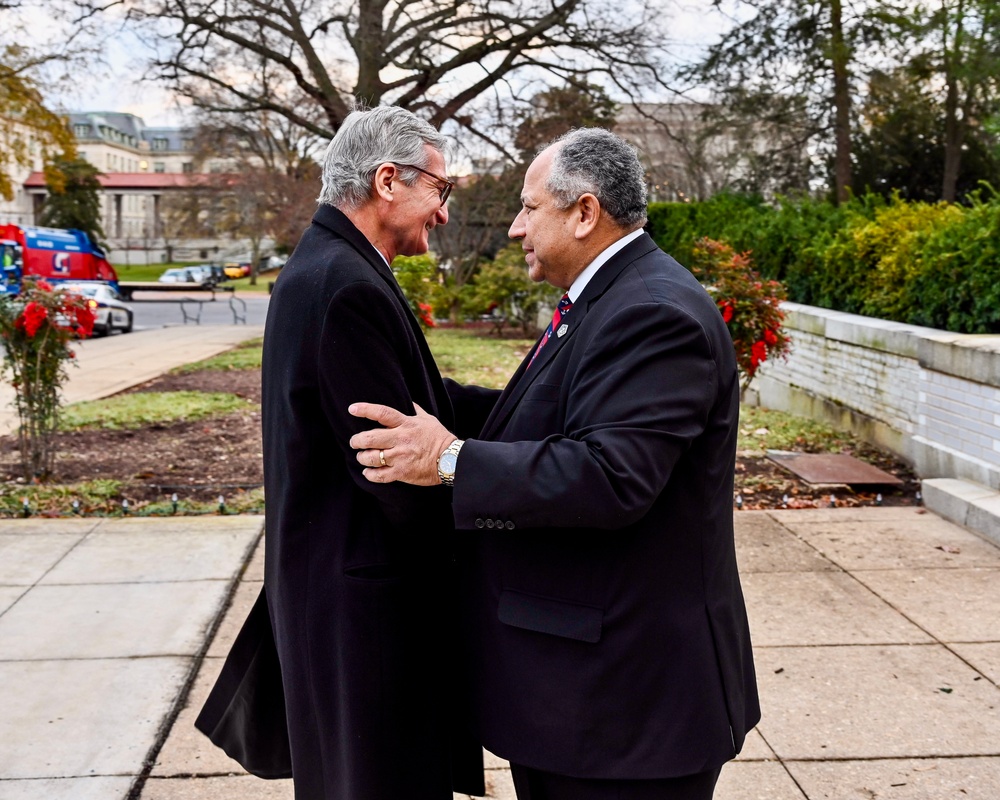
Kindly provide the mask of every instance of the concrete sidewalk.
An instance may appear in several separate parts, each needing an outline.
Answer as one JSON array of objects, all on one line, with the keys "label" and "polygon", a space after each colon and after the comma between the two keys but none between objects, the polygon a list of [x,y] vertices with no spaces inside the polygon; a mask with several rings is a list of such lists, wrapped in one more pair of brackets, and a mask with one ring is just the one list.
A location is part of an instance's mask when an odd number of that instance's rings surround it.
[{"label": "concrete sidewalk", "polygon": [[18,520],[0,520],[0,798],[7,800],[104,800],[125,798],[145,770],[147,758],[155,752],[198,665],[235,579],[261,536],[261,517],[214,516],[205,518]]},{"label": "concrete sidewalk", "polygon": [[[997,800],[1000,789],[1000,548],[959,527],[917,508],[866,508],[736,513],[737,544],[753,634],[764,717],[737,760],[723,769],[716,800],[882,800]],[[191,726],[262,581],[261,551],[256,553],[241,581],[185,703],[141,791],[142,800],[291,800],[290,781],[267,782],[247,775]],[[515,797],[505,762],[491,756],[487,759],[489,798],[511,800]]]},{"label": "concrete sidewalk", "polygon": [[[69,377],[63,395],[66,403],[98,399],[114,394],[147,381],[178,366],[207,358],[232,348],[242,342],[263,335],[263,326],[224,325],[184,326],[178,325],[82,341],[75,344],[76,364],[68,367]],[[11,433],[17,428],[17,416],[11,405],[14,391],[6,381],[0,385],[0,435]]]}]

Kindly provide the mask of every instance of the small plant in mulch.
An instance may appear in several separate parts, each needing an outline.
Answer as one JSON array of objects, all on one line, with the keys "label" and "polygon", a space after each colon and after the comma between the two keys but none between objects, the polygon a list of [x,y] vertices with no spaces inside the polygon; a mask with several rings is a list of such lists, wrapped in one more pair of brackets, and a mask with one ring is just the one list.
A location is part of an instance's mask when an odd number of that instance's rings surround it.
[{"label": "small plant in mulch", "polygon": [[15,405],[19,420],[19,445],[23,478],[28,481],[45,479],[51,475],[54,461],[53,437],[59,423],[60,407],[60,391],[67,378],[66,366],[74,357],[71,341],[91,336],[95,320],[94,314],[86,298],[56,289],[45,280],[25,279],[21,293],[17,297],[5,296],[0,299],[0,341],[3,347],[3,373],[10,378],[15,394]]},{"label": "small plant in mulch", "polygon": [[760,366],[768,360],[785,357],[790,349],[790,337],[782,326],[785,316],[779,304],[788,297],[784,286],[778,281],[764,279],[753,269],[749,252],[737,253],[726,243],[702,237],[696,244],[693,251],[692,272],[712,293],[732,337],[743,390],[749,386]]}]

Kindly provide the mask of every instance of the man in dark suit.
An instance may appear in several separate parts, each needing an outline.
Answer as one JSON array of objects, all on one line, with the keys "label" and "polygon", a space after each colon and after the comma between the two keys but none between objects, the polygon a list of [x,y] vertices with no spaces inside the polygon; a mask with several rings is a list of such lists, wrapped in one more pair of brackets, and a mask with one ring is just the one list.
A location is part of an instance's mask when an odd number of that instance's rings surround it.
[{"label": "man in dark suit", "polygon": [[486,748],[509,760],[520,800],[661,800],[711,798],[722,764],[735,756],[760,716],[748,628],[735,557],[732,518],[733,474],[740,392],[732,344],[717,307],[693,277],[643,233],[646,205],[643,170],[632,147],[606,130],[577,130],[542,151],[526,173],[520,211],[509,232],[524,248],[530,276],[567,290],[551,325],[510,381],[477,438],[464,440],[430,412],[408,417],[382,404],[358,404],[351,411],[385,426],[352,437],[367,478],[375,483],[452,484],[455,527],[466,531],[470,552],[465,563],[468,650],[472,665],[478,731]]},{"label": "man in dark suit", "polygon": [[395,256],[425,253],[430,230],[448,220],[446,202],[452,184],[445,176],[444,138],[428,124],[399,108],[382,107],[349,115],[325,155],[320,207],[277,281],[269,305],[264,339],[262,416],[266,511],[265,589],[284,691],[292,774],[296,800],[451,800],[453,787],[482,794],[481,748],[461,727],[461,704],[452,630],[455,612],[450,495],[447,489],[421,490],[403,484],[381,485],[366,481],[347,440],[365,424],[346,412],[352,402],[365,398],[408,409],[415,401],[450,426],[463,428],[418,325],[389,267]]}]

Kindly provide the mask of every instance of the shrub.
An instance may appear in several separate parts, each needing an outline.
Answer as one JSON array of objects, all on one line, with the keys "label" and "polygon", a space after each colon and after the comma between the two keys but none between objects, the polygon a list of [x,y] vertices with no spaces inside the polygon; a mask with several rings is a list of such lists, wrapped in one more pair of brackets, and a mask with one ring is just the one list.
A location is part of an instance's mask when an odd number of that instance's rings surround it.
[{"label": "shrub", "polygon": [[729,244],[702,237],[693,248],[692,272],[712,293],[732,337],[743,389],[748,388],[761,364],[769,359],[785,357],[790,347],[790,340],[782,325],[785,315],[779,305],[786,295],[780,281],[764,280],[752,267],[749,253],[737,254]]},{"label": "shrub", "polygon": [[554,307],[560,293],[547,284],[533,282],[529,277],[520,243],[512,243],[498,252],[493,260],[482,265],[471,283],[464,285],[462,295],[462,308],[468,314],[479,316],[490,314],[518,325],[526,335],[532,333],[541,303],[548,302]]},{"label": "shrub", "polygon": [[54,460],[52,438],[57,427],[60,409],[60,390],[67,376],[66,365],[75,355],[70,345],[72,338],[91,336],[95,318],[85,298],[59,291],[43,280],[34,280],[30,277],[25,279],[21,294],[17,298],[6,296],[0,299],[0,333],[4,354],[3,372],[10,375],[15,394],[15,404],[19,419],[19,447],[24,478],[29,481],[47,478],[51,474]]},{"label": "shrub", "polygon": [[988,204],[975,199],[972,208],[953,207],[961,212],[949,216],[947,222],[928,231],[922,243],[920,254],[922,268],[905,287],[906,305],[910,312],[907,322],[966,333],[1000,333],[1000,201],[995,196]]},{"label": "shrub", "polygon": [[423,328],[434,327],[433,310],[436,295],[439,291],[439,285],[437,281],[437,263],[434,257],[428,253],[414,256],[399,256],[394,259],[392,265],[393,274],[407,298],[412,311]]}]

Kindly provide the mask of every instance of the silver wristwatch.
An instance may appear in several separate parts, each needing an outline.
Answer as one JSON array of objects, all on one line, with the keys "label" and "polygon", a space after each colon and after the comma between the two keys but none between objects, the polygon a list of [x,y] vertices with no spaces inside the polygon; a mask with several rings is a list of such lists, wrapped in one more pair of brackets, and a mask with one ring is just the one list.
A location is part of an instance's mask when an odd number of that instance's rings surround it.
[{"label": "silver wristwatch", "polygon": [[456,439],[447,447],[438,459],[437,464],[438,475],[442,484],[450,486],[454,486],[456,467],[457,469],[457,457],[465,441]]}]

